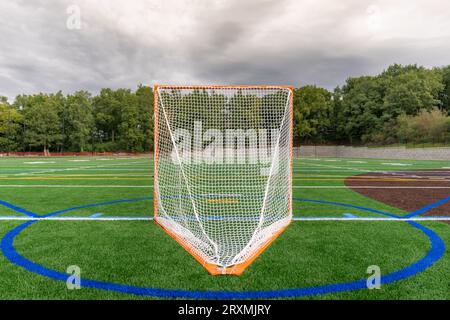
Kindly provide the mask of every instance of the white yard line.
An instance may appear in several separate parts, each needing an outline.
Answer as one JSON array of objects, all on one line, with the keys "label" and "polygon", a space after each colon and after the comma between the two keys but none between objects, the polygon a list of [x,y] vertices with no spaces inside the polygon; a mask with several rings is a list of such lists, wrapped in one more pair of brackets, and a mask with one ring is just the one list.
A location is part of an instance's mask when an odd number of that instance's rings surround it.
[{"label": "white yard line", "polygon": [[350,170],[364,172],[375,172],[375,171],[364,169],[350,167],[346,167],[330,165],[320,164],[314,163],[310,163],[309,165],[321,167],[324,167],[338,169]]},{"label": "white yard line", "polygon": [[[394,172],[391,173],[387,172],[385,173],[390,175],[389,177],[372,175],[366,175],[357,177],[349,175],[341,175],[309,174],[298,175],[292,180],[302,180],[308,178],[348,178],[348,179],[364,181],[371,179],[409,179],[409,178],[417,180],[426,181],[429,179],[444,179],[450,177],[450,176],[424,176],[414,175],[403,173],[401,174]],[[322,179],[317,179],[318,182]],[[325,182],[328,179],[324,179]]]},{"label": "white yard line", "polygon": [[153,217],[41,217],[43,218],[35,217],[0,217],[0,221],[45,221],[43,220],[50,221],[149,221],[153,220]]},{"label": "white yard line", "polygon": [[[145,163],[141,161],[134,161],[132,162],[118,163],[101,165],[91,166],[82,166],[66,168],[58,169],[53,169],[43,170],[31,172],[23,172],[12,175],[20,176],[23,175],[29,175],[45,173],[59,172],[66,171],[80,170],[87,169],[96,169],[114,166],[126,165],[137,164],[141,164],[145,165]],[[139,170],[141,169],[137,169],[133,168],[128,170]],[[118,169],[121,170],[127,170],[125,169]]]},{"label": "white yard line", "polygon": [[30,162],[22,162],[25,164],[53,164],[56,162],[54,161],[34,161]]},{"label": "white yard line", "polygon": [[450,189],[450,186],[293,186],[293,188],[304,189],[340,189],[340,188],[345,189]]},{"label": "white yard line", "polygon": [[[450,189],[450,186],[354,186],[348,187],[350,186],[337,185],[339,186],[293,186],[292,189]],[[52,185],[54,184],[44,185],[41,184],[37,185],[24,185],[12,184],[10,185],[0,185],[0,188],[153,188],[153,185]],[[255,187],[251,185],[247,186],[240,185],[236,187],[243,187],[248,188]]]},{"label": "white yard line", "polygon": [[450,217],[420,217],[402,218],[380,217],[322,217],[294,217],[293,220],[296,221],[450,221]]},{"label": "white yard line", "polygon": [[0,185],[0,188],[6,188],[10,187],[17,188],[153,188],[153,186],[143,185],[142,186],[136,185],[41,185],[43,184],[37,185],[20,185],[14,184],[16,185]]},{"label": "white yard line", "polygon": [[[0,221],[150,221],[155,219],[152,217],[63,217],[0,217]],[[398,221],[450,221],[450,217],[420,217],[402,218],[380,217],[295,217],[291,220],[296,221]]]}]

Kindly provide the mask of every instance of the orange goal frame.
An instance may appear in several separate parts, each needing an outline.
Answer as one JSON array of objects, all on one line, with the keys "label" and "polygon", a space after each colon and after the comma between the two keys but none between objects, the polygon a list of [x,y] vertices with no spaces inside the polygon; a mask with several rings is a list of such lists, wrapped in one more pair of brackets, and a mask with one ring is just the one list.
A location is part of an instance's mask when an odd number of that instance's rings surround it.
[{"label": "orange goal frame", "polygon": [[294,87],[285,85],[161,85],[155,84],[153,89],[154,99],[154,195],[153,199],[154,203],[154,219],[155,223],[184,248],[189,253],[212,275],[241,275],[245,270],[289,225],[291,221],[285,226],[279,230],[245,261],[230,267],[224,268],[208,262],[199,254],[195,248],[190,245],[181,237],[165,227],[158,222],[158,199],[157,195],[158,191],[158,162],[159,158],[158,151],[158,139],[159,135],[158,120],[159,109],[158,92],[158,88],[169,89],[260,89],[288,89],[290,92],[289,101],[290,117],[289,121],[290,129],[290,169],[291,173],[289,177],[289,191],[288,212],[292,213],[292,180],[293,158],[293,105]]}]

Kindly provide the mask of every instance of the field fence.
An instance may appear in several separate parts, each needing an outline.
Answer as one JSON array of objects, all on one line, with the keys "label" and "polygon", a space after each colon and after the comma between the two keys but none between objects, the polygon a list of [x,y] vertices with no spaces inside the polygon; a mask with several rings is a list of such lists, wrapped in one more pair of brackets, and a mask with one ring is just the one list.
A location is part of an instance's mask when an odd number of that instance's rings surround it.
[{"label": "field fence", "polygon": [[[306,146],[293,147],[293,153],[295,158],[306,157],[312,157],[319,158],[324,157],[347,158],[369,158],[388,159],[421,160],[433,160],[450,161],[450,147],[417,147],[411,148],[403,146],[397,147],[358,147],[338,145],[339,146],[321,146],[310,145]],[[0,152],[0,157],[30,157],[53,156],[69,156],[73,157],[80,156],[113,156],[117,157],[124,156],[140,156],[153,157],[153,152],[144,153],[134,152],[119,152],[52,152],[47,154],[43,152]]]},{"label": "field fence", "polygon": [[344,146],[340,145],[338,146],[302,146],[294,148],[294,157],[315,157],[356,158],[367,158],[390,159],[417,160],[450,160],[450,147],[420,147],[409,148],[404,146],[396,147],[362,147]]}]

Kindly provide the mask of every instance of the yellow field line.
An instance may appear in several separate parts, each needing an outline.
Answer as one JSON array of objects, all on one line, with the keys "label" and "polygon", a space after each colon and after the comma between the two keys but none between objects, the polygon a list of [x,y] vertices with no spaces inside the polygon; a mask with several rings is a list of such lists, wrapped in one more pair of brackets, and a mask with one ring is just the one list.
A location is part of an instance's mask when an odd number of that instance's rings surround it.
[{"label": "yellow field line", "polygon": [[71,177],[38,177],[34,176],[32,177],[19,177],[21,178],[15,177],[0,177],[0,180],[138,180],[142,181],[152,179],[152,177],[140,178],[124,178],[120,177],[102,178],[101,177],[97,178],[91,178]]},{"label": "yellow field line", "polygon": [[388,181],[395,182],[446,182],[450,182],[450,180],[440,179],[424,179],[402,178],[388,178],[382,179],[384,178],[374,179],[357,179],[353,178],[343,179],[332,179],[310,178],[294,178],[294,180],[298,180],[317,181],[344,181],[342,180],[351,181],[373,181],[378,182],[376,181],[390,182]]},{"label": "yellow field line", "polygon": [[238,200],[228,199],[209,199],[208,202],[219,203],[235,203],[239,202]]},{"label": "yellow field line", "polygon": [[[342,178],[335,179],[327,178],[295,178],[294,176],[293,180],[312,181],[345,181],[343,180],[350,181],[374,181],[374,182],[378,181],[389,182],[389,181],[394,182],[444,182],[450,182],[450,180],[440,179],[425,179],[403,178],[368,178],[370,179],[362,178],[346,178],[348,179]],[[223,179],[218,178],[214,178],[214,181],[228,181],[231,179],[227,178],[223,178]]]},{"label": "yellow field line", "polygon": [[36,175],[33,176],[40,177],[89,177],[94,176],[92,177],[101,176],[114,176],[112,177],[121,176],[125,176],[125,177],[129,176],[142,177],[151,175],[147,174],[146,175],[137,173],[136,174],[120,173],[115,174],[113,173],[109,173],[103,174],[99,173],[97,174],[60,174],[44,175],[40,176]]},{"label": "yellow field line", "polygon": [[[90,180],[94,181],[96,180],[103,181],[101,180],[118,181],[122,180],[129,181],[146,181],[154,179],[151,176],[139,178],[125,177],[113,177],[115,176],[107,177],[45,177],[33,176],[31,177],[0,177],[0,180],[8,180],[17,181],[22,180],[26,181],[29,180],[33,181],[58,180],[66,181],[85,180]],[[423,179],[401,178],[380,178],[376,179],[356,178],[349,178],[344,180],[353,182],[357,181],[366,182],[421,182],[427,183],[428,182],[444,182],[442,183],[450,182],[450,180],[440,179]],[[343,178],[334,179],[328,178],[293,178],[293,180],[302,181],[339,181],[344,182]],[[226,181],[230,179],[215,179],[215,181]]]}]

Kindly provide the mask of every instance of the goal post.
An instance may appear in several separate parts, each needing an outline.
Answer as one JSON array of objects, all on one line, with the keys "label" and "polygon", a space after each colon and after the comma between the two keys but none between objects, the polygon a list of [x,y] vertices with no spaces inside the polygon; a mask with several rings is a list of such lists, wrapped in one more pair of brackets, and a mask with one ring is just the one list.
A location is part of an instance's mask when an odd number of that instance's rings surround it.
[{"label": "goal post", "polygon": [[288,86],[185,86],[155,85],[154,90],[154,214],[156,223],[178,242],[212,274],[241,274],[251,263],[290,223],[292,216],[292,194],[293,88]]}]

